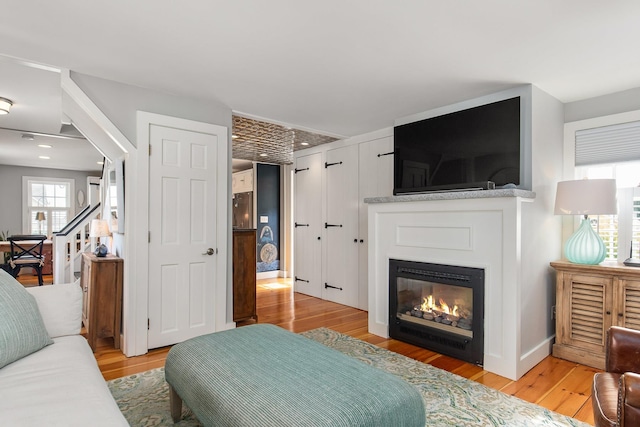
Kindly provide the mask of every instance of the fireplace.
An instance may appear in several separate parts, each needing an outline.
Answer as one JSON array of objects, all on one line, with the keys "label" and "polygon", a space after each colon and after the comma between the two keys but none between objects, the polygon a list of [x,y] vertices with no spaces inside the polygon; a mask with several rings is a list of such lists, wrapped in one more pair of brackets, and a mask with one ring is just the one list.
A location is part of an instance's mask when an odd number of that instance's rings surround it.
[{"label": "fireplace", "polygon": [[484,269],[390,259],[389,264],[389,336],[396,339],[479,365],[483,365],[484,339]]}]

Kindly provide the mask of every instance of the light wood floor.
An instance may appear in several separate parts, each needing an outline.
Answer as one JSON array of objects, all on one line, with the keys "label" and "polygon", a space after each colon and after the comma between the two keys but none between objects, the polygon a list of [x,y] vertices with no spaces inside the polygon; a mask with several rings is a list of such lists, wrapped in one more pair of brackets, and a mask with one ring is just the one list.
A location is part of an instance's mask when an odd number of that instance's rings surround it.
[{"label": "light wood floor", "polygon": [[[367,312],[293,292],[288,279],[258,280],[257,299],[257,310],[259,323],[272,323],[294,332],[301,332],[320,327],[326,327],[459,375],[565,415],[593,424],[591,401],[591,386],[593,375],[599,370],[549,356],[519,380],[513,381],[486,371],[477,366],[396,340],[378,337],[367,332]],[[104,377],[108,380],[163,366],[169,348],[154,349],[142,356],[127,358],[118,350],[112,349],[112,341],[108,339],[100,343],[95,355]]]}]

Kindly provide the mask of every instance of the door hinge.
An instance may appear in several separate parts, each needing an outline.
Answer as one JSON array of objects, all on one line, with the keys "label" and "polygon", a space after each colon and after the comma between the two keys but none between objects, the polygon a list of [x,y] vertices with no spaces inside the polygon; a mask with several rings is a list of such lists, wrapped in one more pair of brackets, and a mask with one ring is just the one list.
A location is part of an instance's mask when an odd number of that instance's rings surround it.
[{"label": "door hinge", "polygon": [[149,157],[151,155],[152,151],[152,147],[153,146],[149,145]]},{"label": "door hinge", "polygon": [[148,317],[148,323],[147,321],[148,325],[147,323],[147,329],[150,330],[150,320]]},{"label": "door hinge", "polygon": [[152,242],[151,241],[151,234],[149,230],[148,235],[148,243]]}]

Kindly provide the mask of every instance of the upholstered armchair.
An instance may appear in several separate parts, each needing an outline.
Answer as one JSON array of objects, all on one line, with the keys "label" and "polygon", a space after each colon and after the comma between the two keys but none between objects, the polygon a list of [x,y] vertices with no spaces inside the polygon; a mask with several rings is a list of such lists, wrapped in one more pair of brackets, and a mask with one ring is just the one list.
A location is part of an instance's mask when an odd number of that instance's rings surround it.
[{"label": "upholstered armchair", "polygon": [[594,422],[596,427],[605,426],[640,426],[640,331],[614,326],[607,331],[605,372],[595,374],[593,383],[592,396],[592,401],[594,413]]}]

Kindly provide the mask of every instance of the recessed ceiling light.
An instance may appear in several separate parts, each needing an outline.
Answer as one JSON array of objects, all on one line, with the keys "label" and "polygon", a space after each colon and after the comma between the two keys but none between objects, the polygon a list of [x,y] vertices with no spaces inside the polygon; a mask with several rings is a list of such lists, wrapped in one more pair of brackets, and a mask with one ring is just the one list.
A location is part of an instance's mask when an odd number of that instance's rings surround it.
[{"label": "recessed ceiling light", "polygon": [[0,115],[4,115],[9,114],[9,112],[13,103],[11,100],[4,98],[0,97]]},{"label": "recessed ceiling light", "polygon": [[97,161],[97,164],[100,165],[104,165],[104,162],[102,161]]},{"label": "recessed ceiling light", "polygon": [[38,147],[45,148],[52,148],[52,145],[46,144],[38,144]]},{"label": "recessed ceiling light", "polygon": [[48,156],[42,156],[42,155],[38,157],[41,159],[50,159],[50,157]]},{"label": "recessed ceiling light", "polygon": [[307,142],[301,142],[302,147],[303,146],[306,146],[310,144]]},{"label": "recessed ceiling light", "polygon": [[34,135],[25,133],[21,135],[21,138],[26,140],[33,141],[34,139]]},{"label": "recessed ceiling light", "polygon": [[267,157],[267,154],[263,153],[261,153],[260,156],[263,157]]},{"label": "recessed ceiling light", "polygon": [[233,134],[232,135],[232,139],[236,139],[239,137],[237,135]]}]

